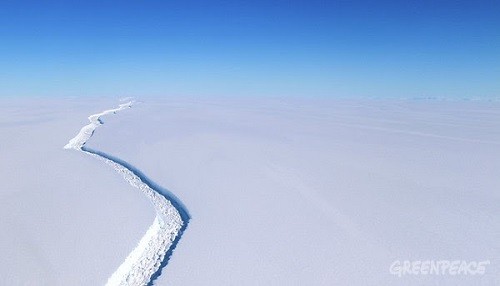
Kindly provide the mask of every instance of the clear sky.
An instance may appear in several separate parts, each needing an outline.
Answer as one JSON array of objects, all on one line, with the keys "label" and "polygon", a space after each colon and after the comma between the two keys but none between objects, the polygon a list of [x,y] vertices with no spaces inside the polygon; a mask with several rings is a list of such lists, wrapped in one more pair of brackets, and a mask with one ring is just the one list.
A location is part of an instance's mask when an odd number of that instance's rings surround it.
[{"label": "clear sky", "polygon": [[500,97],[500,1],[442,1],[438,0],[362,1],[134,1],[64,1],[29,1],[1,0],[0,5],[0,96],[98,96],[102,95],[123,96],[154,95],[297,96],[444,97]]}]

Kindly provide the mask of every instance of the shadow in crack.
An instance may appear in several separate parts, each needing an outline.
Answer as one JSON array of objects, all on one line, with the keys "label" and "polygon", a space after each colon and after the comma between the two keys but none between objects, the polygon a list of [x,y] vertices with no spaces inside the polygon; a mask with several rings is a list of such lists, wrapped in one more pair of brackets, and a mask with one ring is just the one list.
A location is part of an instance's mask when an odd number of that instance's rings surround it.
[{"label": "shadow in crack", "polygon": [[184,224],[179,231],[171,246],[165,255],[158,270],[153,274],[148,284],[149,285],[154,285],[154,281],[160,276],[164,267],[166,267],[180,239],[188,225],[191,217],[185,206],[173,193],[157,184],[147,177],[142,171],[125,161],[121,159],[103,152],[89,148],[85,146],[82,146],[81,150],[104,158],[112,161],[122,166],[130,171],[135,175],[140,178],[141,181],[149,187],[169,200],[178,211]]}]

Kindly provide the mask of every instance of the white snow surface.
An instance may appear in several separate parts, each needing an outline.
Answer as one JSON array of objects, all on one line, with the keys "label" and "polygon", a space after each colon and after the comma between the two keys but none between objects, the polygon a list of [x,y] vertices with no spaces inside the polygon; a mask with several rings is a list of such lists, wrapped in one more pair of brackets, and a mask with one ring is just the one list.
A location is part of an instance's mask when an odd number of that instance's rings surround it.
[{"label": "white snow surface", "polygon": [[[143,99],[130,110],[102,118],[106,121],[85,146],[122,159],[139,169],[158,184],[172,191],[186,206],[191,216],[189,226],[155,285],[500,285],[500,178],[500,104],[493,102],[392,100],[183,98]],[[102,285],[146,233],[155,232],[148,228],[155,215],[148,199],[99,160],[90,160],[80,152],[67,152],[60,148],[85,122],[87,116],[116,105],[118,101],[74,99],[56,100],[2,100],[0,107],[1,161],[0,200],[0,283],[7,285]],[[484,276],[417,275],[395,276],[388,271],[393,260],[444,260],[490,261]]]},{"label": "white snow surface", "polygon": [[15,99],[0,99],[0,251],[0,285],[104,285],[110,276],[136,246],[156,216],[149,200],[143,193],[133,188],[114,170],[99,160],[95,160],[80,152],[71,152],[61,148],[80,128],[88,123],[87,117],[117,104],[116,99],[83,99],[19,98]]}]

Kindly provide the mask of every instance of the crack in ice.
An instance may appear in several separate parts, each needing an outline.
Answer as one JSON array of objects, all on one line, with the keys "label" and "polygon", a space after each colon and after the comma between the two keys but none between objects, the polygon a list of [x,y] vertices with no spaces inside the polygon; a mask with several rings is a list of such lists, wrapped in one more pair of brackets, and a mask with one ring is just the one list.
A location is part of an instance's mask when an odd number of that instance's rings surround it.
[{"label": "crack in ice", "polygon": [[118,108],[108,110],[89,116],[90,123],[82,128],[79,133],[64,146],[65,149],[74,149],[104,161],[122,175],[129,184],[143,192],[150,200],[156,211],[156,217],[151,225],[136,247],[108,280],[106,285],[112,286],[117,285],[151,285],[160,274],[162,269],[167,263],[190,219],[187,211],[180,201],[172,194],[154,183],[139,170],[128,163],[120,159],[100,151],[91,149],[84,146],[92,136],[96,128],[103,124],[101,117],[108,114],[114,114],[124,109],[131,108],[133,101],[127,103],[120,104]]}]

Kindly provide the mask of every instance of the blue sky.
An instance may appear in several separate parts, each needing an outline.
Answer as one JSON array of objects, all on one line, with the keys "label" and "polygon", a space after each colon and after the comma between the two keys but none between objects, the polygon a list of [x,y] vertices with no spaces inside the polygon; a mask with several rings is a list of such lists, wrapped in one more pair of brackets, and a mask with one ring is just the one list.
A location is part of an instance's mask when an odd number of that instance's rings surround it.
[{"label": "blue sky", "polygon": [[0,96],[141,96],[183,95],[266,96],[377,97],[500,97],[500,1],[313,1],[22,1],[2,0],[0,6]]}]

